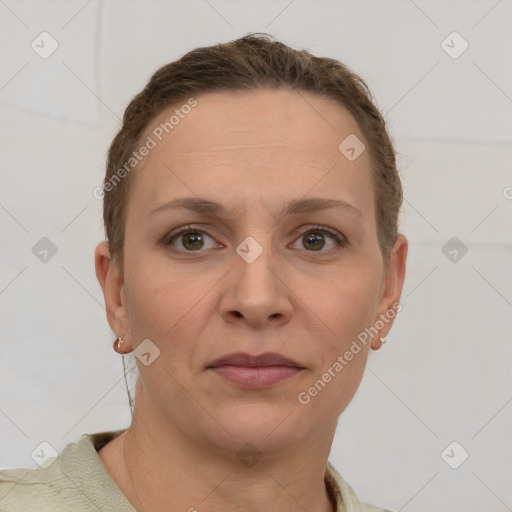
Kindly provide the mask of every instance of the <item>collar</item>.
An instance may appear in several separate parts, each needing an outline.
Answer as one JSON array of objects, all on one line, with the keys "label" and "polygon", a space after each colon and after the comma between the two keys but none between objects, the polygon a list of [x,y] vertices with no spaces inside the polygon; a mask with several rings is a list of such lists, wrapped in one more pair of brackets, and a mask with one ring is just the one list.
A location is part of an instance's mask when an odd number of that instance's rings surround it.
[{"label": "collar", "polygon": [[[106,469],[97,452],[108,443],[123,433],[126,429],[112,431],[106,431],[90,434],[82,434],[78,443],[70,443],[59,457],[61,461],[61,467],[69,464],[70,469],[66,471],[78,487],[82,488],[83,492],[90,495],[93,484],[96,491],[91,498],[102,508],[122,512],[135,512],[133,507]],[[328,460],[324,479],[327,491],[336,512],[366,512],[365,504],[361,503],[353,490],[343,479]],[[88,475],[88,479],[83,479],[84,472]]]}]

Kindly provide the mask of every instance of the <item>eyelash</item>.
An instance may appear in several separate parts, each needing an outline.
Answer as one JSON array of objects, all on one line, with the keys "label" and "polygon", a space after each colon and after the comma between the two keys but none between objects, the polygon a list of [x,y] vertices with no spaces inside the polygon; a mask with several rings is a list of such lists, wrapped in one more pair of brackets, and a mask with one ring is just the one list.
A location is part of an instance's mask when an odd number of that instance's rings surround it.
[{"label": "eyelash", "polygon": [[[328,235],[335,242],[338,249],[348,246],[348,242],[345,237],[335,232],[317,225],[317,226],[307,228],[307,229],[300,233],[299,238],[309,233],[320,233]],[[188,226],[181,228],[174,232],[171,232],[163,241],[164,246],[172,246],[172,243],[179,237],[188,233],[192,233],[205,234],[209,236],[207,232],[199,229],[195,229],[189,225]],[[321,250],[319,251],[308,251],[306,252],[329,253],[335,249],[331,249],[326,251]],[[184,252],[192,253],[201,251],[185,251]],[[181,251],[181,248],[176,250]]]}]

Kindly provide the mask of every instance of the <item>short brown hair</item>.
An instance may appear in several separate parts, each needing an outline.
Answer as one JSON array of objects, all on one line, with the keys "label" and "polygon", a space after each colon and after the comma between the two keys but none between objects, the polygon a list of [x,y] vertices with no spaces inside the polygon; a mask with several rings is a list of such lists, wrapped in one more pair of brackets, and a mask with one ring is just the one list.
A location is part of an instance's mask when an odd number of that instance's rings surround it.
[{"label": "short brown hair", "polygon": [[[135,149],[140,145],[141,136],[151,120],[170,106],[200,93],[224,91],[247,91],[263,88],[285,88],[317,94],[334,100],[349,110],[354,117],[366,141],[371,156],[376,212],[377,235],[382,257],[386,267],[398,230],[398,217],[403,198],[401,181],[396,167],[395,150],[382,116],[373,102],[371,93],[364,80],[336,59],[317,57],[305,50],[295,50],[265,34],[255,33],[236,40],[207,47],[196,48],[177,60],[158,69],[141,92],[132,99],[125,111],[121,128],[113,140],[108,153],[104,189],[103,214],[106,238],[113,259],[122,273],[124,269],[123,257],[126,209],[132,179],[127,175],[112,188],[112,178],[130,158]],[[110,188],[105,188],[110,181]]]}]

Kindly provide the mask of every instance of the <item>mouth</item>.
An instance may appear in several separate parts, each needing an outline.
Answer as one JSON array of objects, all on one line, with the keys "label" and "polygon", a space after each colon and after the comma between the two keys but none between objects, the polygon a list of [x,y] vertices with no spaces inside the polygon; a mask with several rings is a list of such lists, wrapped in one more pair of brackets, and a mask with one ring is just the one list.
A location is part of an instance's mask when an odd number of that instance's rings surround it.
[{"label": "mouth", "polygon": [[296,362],[277,353],[265,353],[254,356],[244,353],[237,352],[220,358],[207,366],[207,369],[229,382],[247,388],[257,389],[271,386],[289,379],[293,377],[305,369]]}]

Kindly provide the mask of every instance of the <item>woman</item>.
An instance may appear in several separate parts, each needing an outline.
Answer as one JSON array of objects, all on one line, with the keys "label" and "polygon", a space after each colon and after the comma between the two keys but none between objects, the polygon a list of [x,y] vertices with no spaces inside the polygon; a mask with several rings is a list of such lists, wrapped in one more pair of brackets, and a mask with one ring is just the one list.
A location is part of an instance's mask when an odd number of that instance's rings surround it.
[{"label": "woman", "polygon": [[106,238],[95,251],[96,273],[104,293],[108,321],[117,338],[113,348],[121,354],[135,353],[139,372],[132,422],[128,429],[83,435],[78,443],[71,443],[43,470],[14,469],[0,472],[0,510],[218,511],[384,511],[361,501],[327,460],[340,414],[353,398],[361,380],[370,348],[377,351],[384,343],[397,313],[405,275],[407,239],[396,230],[403,195],[393,147],[384,123],[363,81],[339,62],[295,50],[256,33],[235,41],[197,49],[158,70],[127,108],[120,131],[111,143],[103,189]]}]

